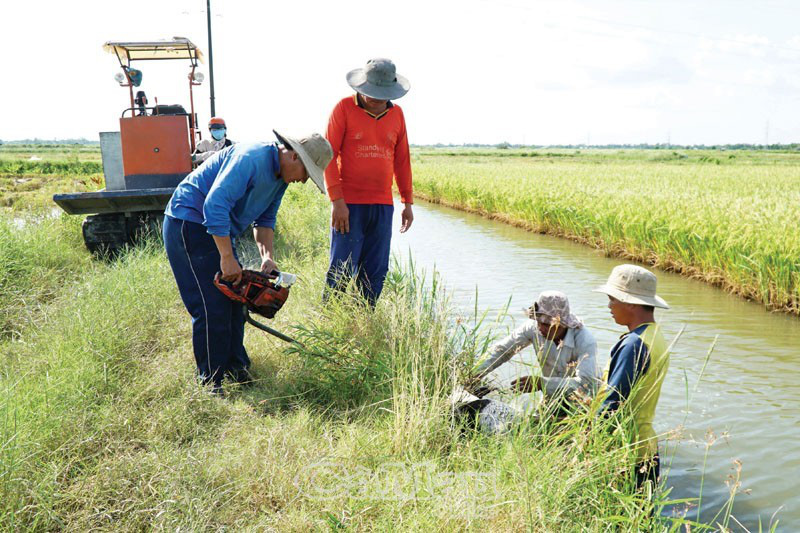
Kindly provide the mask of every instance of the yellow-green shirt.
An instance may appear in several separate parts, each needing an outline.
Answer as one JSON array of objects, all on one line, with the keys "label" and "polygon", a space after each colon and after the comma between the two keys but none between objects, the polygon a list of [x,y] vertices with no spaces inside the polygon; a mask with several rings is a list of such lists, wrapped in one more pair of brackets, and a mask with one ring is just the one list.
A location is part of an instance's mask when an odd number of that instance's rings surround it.
[{"label": "yellow-green shirt", "polygon": [[654,323],[645,323],[622,336],[612,349],[608,365],[603,376],[603,388],[600,393],[606,395],[603,406],[604,411],[615,411],[620,408],[632,415],[635,426],[635,433],[633,442],[636,446],[638,461],[643,461],[657,454],[657,440],[653,425],[655,411],[664,378],[668,369],[669,359],[668,347],[658,326]]}]

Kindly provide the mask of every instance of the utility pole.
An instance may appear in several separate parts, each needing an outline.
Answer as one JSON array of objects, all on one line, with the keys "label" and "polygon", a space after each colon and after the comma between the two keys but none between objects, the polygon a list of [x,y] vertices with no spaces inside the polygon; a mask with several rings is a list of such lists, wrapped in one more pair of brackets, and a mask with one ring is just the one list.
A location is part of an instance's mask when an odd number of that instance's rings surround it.
[{"label": "utility pole", "polygon": [[211,27],[211,13],[210,0],[207,0],[207,16],[208,36],[209,69],[210,87],[210,105],[211,117],[216,116],[215,107],[214,77],[213,62],[212,38]]}]

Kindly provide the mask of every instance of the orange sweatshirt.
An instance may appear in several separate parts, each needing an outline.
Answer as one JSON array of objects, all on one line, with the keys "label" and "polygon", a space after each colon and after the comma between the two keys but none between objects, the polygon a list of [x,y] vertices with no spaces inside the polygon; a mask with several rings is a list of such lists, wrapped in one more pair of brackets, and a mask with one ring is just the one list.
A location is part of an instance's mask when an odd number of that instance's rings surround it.
[{"label": "orange sweatshirt", "polygon": [[412,179],[408,142],[404,117],[400,107],[393,104],[382,114],[374,116],[358,105],[355,95],[342,99],[335,107],[330,117],[326,135],[333,149],[333,159],[325,171],[325,181],[330,201],[342,198],[349,204],[392,204],[392,179],[394,175],[403,204],[413,202]]}]

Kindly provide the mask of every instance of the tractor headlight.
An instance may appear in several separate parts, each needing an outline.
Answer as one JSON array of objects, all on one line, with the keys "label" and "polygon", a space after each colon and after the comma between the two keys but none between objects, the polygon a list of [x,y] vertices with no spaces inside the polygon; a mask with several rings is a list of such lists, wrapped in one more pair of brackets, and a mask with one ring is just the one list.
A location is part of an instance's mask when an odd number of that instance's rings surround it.
[{"label": "tractor headlight", "polygon": [[114,76],[114,80],[120,84],[121,86],[126,80],[126,78],[124,74],[120,72],[117,72]]},{"label": "tractor headlight", "polygon": [[203,73],[198,71],[199,72],[194,72],[193,77],[193,81],[198,84],[203,82],[205,78],[204,74]]}]

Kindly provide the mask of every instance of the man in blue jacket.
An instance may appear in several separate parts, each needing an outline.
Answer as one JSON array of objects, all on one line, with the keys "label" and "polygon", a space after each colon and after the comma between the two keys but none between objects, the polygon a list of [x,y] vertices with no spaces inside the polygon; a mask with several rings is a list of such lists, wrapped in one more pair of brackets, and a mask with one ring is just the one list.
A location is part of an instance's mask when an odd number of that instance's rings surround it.
[{"label": "man in blue jacket", "polygon": [[239,143],[219,151],[191,173],[178,185],[166,209],[163,230],[166,252],[184,304],[192,317],[193,331],[193,348],[199,377],[204,384],[212,384],[214,392],[220,392],[222,381],[226,373],[238,381],[248,380],[250,361],[243,344],[244,332],[244,316],[241,304],[232,302],[214,286],[213,279],[217,271],[221,271],[223,280],[237,283],[241,280],[242,268],[236,255],[235,240],[251,223],[254,227],[254,236],[262,261],[261,270],[267,272],[278,269],[274,259],[273,238],[278,209],[288,184],[295,182],[305,183],[309,177],[324,194],[323,171],[332,158],[332,150],[327,140],[317,133],[299,140],[274,133],[281,144],[255,143]]}]

